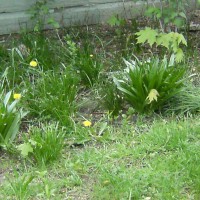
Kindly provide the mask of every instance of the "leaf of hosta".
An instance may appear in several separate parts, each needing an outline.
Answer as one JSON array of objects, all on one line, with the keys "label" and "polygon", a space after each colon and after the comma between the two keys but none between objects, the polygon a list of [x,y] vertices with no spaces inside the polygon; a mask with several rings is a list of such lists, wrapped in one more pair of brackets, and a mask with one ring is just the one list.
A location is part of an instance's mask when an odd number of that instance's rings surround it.
[{"label": "leaf of hosta", "polygon": [[33,149],[30,143],[25,143],[23,144],[22,144],[17,147],[19,151],[20,149],[22,156],[26,157],[26,155],[27,157],[29,152],[33,152]]},{"label": "leaf of hosta", "polygon": [[175,55],[175,59],[177,63],[180,63],[182,60],[183,62],[184,54],[181,48],[178,48]]},{"label": "leaf of hosta", "polygon": [[136,33],[137,37],[138,35],[137,39],[137,43],[145,43],[147,41],[151,47],[152,47],[152,46],[156,41],[158,34],[158,32],[157,31],[152,29],[148,27],[144,30],[142,30]]},{"label": "leaf of hosta", "polygon": [[157,90],[155,89],[151,89],[146,99],[150,100],[149,101],[149,103],[150,103],[155,100],[156,102],[157,100],[157,96],[159,96],[159,94]]}]

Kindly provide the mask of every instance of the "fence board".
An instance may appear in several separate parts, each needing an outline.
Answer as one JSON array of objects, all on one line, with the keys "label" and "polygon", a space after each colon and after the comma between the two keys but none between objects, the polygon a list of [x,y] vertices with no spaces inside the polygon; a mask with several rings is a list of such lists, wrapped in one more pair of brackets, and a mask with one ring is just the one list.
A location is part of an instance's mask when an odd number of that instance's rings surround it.
[{"label": "fence board", "polygon": [[0,13],[9,13],[22,11],[27,10],[30,8],[31,8],[31,6],[35,4],[36,0],[0,0],[1,1],[0,4]]},{"label": "fence board", "polygon": [[[122,2],[126,2],[130,0],[49,0],[48,5],[51,8],[71,7],[84,6],[89,6],[93,4],[100,4],[109,3]],[[29,10],[35,4],[37,0],[0,0],[0,13],[9,13],[23,11]]]},{"label": "fence board", "polygon": [[[131,13],[131,9],[135,8],[135,12],[139,7],[135,7],[136,4],[132,1],[129,1],[124,3],[120,2],[112,3],[107,3],[95,4],[88,6],[66,7],[61,8],[63,9],[58,9],[52,10],[51,16],[62,26],[77,25],[89,24],[93,24],[105,21],[109,17],[114,13],[118,14],[122,16],[129,15],[128,13]],[[5,13],[1,13],[0,16],[0,35],[10,33],[17,32],[21,29],[23,28],[31,30],[33,26],[30,20],[30,15],[25,11],[21,11],[23,12]],[[52,28],[48,25],[46,25],[46,28]],[[115,0],[107,0],[110,1],[117,1]],[[143,3],[141,6],[144,7]]]},{"label": "fence board", "polygon": [[[117,14],[123,17],[131,18],[142,14],[144,9],[146,8],[146,3],[145,5],[143,0],[136,3],[132,0],[49,0],[49,6],[51,9],[50,17],[51,16],[63,27],[71,25],[94,24],[104,22],[114,14]],[[32,30],[34,26],[32,21],[30,21],[30,15],[27,11],[37,0],[0,0],[0,35],[10,33],[19,32],[21,28],[25,28],[29,30]],[[195,6],[195,0],[190,1],[190,7]],[[45,28],[52,28],[46,23]],[[159,0],[153,2],[159,2]]]},{"label": "fence board", "polygon": [[104,22],[114,14],[112,13],[118,14],[119,16],[131,18],[131,17],[136,16],[140,14],[144,8],[144,4],[141,4],[136,7],[135,8],[135,4],[131,1],[124,3],[111,3],[94,5],[94,6],[87,8],[83,7],[79,8],[64,9],[61,13],[54,13],[54,16],[57,21],[64,26],[72,25],[77,24],[75,25],[86,24],[93,24],[100,23]]}]

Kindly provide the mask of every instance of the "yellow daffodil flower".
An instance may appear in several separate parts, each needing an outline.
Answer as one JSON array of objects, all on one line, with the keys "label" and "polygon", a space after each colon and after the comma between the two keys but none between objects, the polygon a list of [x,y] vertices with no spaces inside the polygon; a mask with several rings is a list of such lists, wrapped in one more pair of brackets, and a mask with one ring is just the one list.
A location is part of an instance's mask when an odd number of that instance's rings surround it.
[{"label": "yellow daffodil flower", "polygon": [[91,122],[86,120],[86,121],[83,122],[83,124],[85,127],[89,127],[93,124]]}]

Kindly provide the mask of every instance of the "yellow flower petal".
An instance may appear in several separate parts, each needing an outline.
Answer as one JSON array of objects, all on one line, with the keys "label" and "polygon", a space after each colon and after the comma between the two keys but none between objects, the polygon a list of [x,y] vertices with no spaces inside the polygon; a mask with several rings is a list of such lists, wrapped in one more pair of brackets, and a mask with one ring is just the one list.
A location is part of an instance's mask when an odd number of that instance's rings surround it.
[{"label": "yellow flower petal", "polygon": [[31,67],[37,67],[38,63],[35,61],[31,61],[30,64]]},{"label": "yellow flower petal", "polygon": [[93,56],[93,54],[90,54],[91,59]]},{"label": "yellow flower petal", "polygon": [[19,100],[21,98],[21,94],[17,93],[14,93],[13,97],[15,100]]},{"label": "yellow flower petal", "polygon": [[83,122],[83,124],[85,127],[89,127],[93,124],[91,122],[86,120],[86,121]]},{"label": "yellow flower petal", "polygon": [[149,101],[149,103],[150,103],[155,100],[156,102],[157,100],[157,98],[159,95],[158,91],[155,89],[151,89],[146,99],[150,100]]}]

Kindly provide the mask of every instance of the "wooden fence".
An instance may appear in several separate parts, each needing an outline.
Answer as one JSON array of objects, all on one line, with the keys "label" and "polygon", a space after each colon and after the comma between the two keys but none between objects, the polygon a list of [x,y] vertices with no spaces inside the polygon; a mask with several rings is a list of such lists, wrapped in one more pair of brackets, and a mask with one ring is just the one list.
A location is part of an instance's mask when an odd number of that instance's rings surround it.
[{"label": "wooden fence", "polygon": [[[63,27],[72,25],[93,24],[105,22],[107,20],[114,14],[118,14],[120,16],[130,18],[135,17],[139,15],[145,10],[146,4],[142,1],[136,3],[132,0],[48,0],[49,13],[47,18],[51,17]],[[26,29],[30,30],[34,27],[34,22],[30,19],[31,15],[29,11],[35,4],[37,0],[0,0],[0,35],[5,34],[13,33],[25,28]],[[45,28],[50,28],[47,22]]]}]

